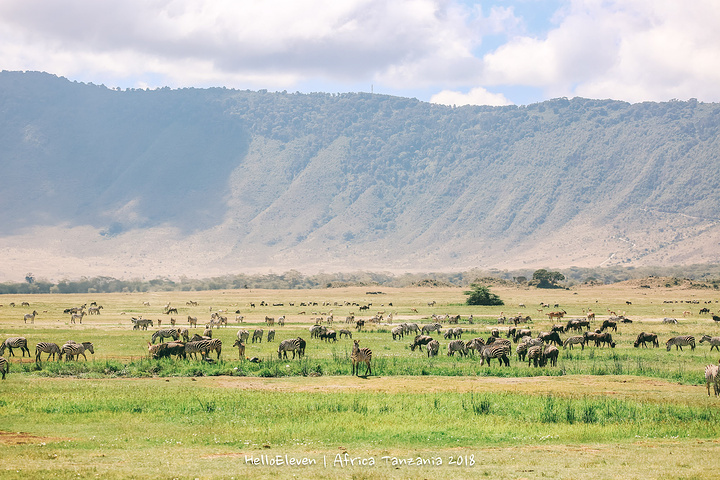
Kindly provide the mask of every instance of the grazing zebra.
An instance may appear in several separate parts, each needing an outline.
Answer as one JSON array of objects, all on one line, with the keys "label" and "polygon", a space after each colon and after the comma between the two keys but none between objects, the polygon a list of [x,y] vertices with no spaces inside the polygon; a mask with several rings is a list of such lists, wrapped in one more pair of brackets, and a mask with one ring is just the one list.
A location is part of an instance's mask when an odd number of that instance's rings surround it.
[{"label": "grazing zebra", "polygon": [[148,342],[148,350],[152,358],[157,359],[164,357],[169,357],[172,355],[180,356],[185,359],[186,358],[185,343],[179,342],[171,342],[154,345]]},{"label": "grazing zebra", "polygon": [[710,385],[713,384],[715,396],[718,396],[720,392],[720,367],[717,365],[707,365],[705,368],[705,374],[706,386],[709,397],[710,395]]},{"label": "grazing zebra", "polygon": [[525,342],[521,343],[519,343],[516,348],[516,352],[518,357],[518,361],[524,361],[526,357],[529,346],[530,347],[529,343]]},{"label": "grazing zebra", "polygon": [[504,364],[509,367],[509,360],[508,355],[510,352],[510,346],[505,343],[494,343],[492,344],[481,347],[480,353],[481,357],[481,367],[487,361],[489,367],[492,358],[497,358],[501,366]]},{"label": "grazing zebra", "polygon": [[679,322],[676,320],[678,319],[665,317],[662,321],[663,324],[676,324]]},{"label": "grazing zebra", "polygon": [[24,323],[28,323],[27,322],[29,319],[33,325],[34,323],[35,316],[38,314],[35,310],[30,314],[25,314],[24,317]]},{"label": "grazing zebra", "polygon": [[438,355],[440,345],[438,341],[433,339],[432,341],[431,341],[426,345],[428,357],[434,357]]},{"label": "grazing zebra", "polygon": [[720,351],[720,337],[711,337],[708,335],[703,335],[703,336],[699,342],[699,343],[708,342],[711,346],[710,350],[711,352],[714,348]]},{"label": "grazing zebra", "polygon": [[151,342],[154,344],[155,340],[159,338],[161,343],[163,343],[165,338],[171,338],[175,341],[179,340],[179,335],[177,329],[162,329],[154,332],[151,338]]},{"label": "grazing zebra", "polygon": [[207,337],[212,338],[212,328],[206,328],[203,332],[203,336]]},{"label": "grazing zebra", "polygon": [[679,348],[681,351],[683,346],[690,346],[693,351],[695,347],[695,340],[693,336],[688,335],[686,336],[678,336],[670,338],[666,343],[666,347],[667,351],[670,351],[672,346],[676,346],[676,350]]},{"label": "grazing zebra", "polygon": [[343,335],[345,335],[347,339],[348,338],[352,339],[352,333],[350,330],[346,329],[340,329],[338,333],[338,338],[342,338]]},{"label": "grazing zebra", "polygon": [[544,349],[543,355],[545,359],[545,362],[549,361],[552,367],[557,366],[557,359],[559,355],[559,351],[557,347],[553,345],[547,345]]},{"label": "grazing zebra", "polygon": [[580,344],[582,349],[583,350],[584,350],[585,340],[584,336],[571,336],[566,339],[563,344],[563,348],[568,348],[573,349],[573,345]]},{"label": "grazing zebra", "polygon": [[222,344],[221,339],[203,339],[205,340],[192,341],[185,344],[185,351],[186,355],[191,355],[195,359],[197,359],[197,354],[200,353],[203,360],[213,351],[217,351],[217,359],[219,360],[221,354]]},{"label": "grazing zebra", "polygon": [[298,358],[301,356],[301,350],[300,352],[302,338],[298,337],[299,338],[288,339],[284,340],[279,344],[278,349],[278,358],[280,359],[284,358],[287,359],[287,352],[292,351],[294,360],[297,351]]},{"label": "grazing zebra", "polygon": [[441,323],[435,323],[427,324],[422,326],[421,331],[422,334],[428,334],[433,331],[437,331],[438,335],[439,334],[442,327]]},{"label": "grazing zebra", "polygon": [[153,322],[151,319],[147,319],[137,318],[132,317],[131,320],[133,323],[133,329],[136,330],[140,329],[144,330],[148,330],[148,326],[154,326]]},{"label": "grazing zebra", "polygon": [[261,329],[255,329],[253,333],[252,340],[253,345],[256,341],[256,339],[260,343],[262,343],[263,334],[263,330]]},{"label": "grazing zebra", "polygon": [[244,342],[243,343],[247,341],[249,337],[249,332],[246,330],[242,329],[237,332],[237,338],[240,342]]},{"label": "grazing zebra", "polygon": [[27,346],[27,341],[25,337],[10,337],[3,342],[0,346],[0,356],[3,356],[6,348],[10,350],[10,356],[14,356],[13,348],[20,348],[22,352],[22,356],[24,357],[26,351],[29,358],[31,355]]},{"label": "grazing zebra", "polygon": [[61,347],[61,351],[60,356],[65,355],[66,361],[76,360],[81,354],[87,362],[87,358],[85,354],[86,350],[93,354],[94,354],[94,345],[90,342],[84,342],[79,344],[74,342],[68,342]]},{"label": "grazing zebra", "polygon": [[654,347],[659,347],[659,343],[657,335],[653,333],[649,333],[641,332],[638,336],[636,340],[633,345],[637,348],[641,343],[643,348],[646,348],[646,342],[651,342]]},{"label": "grazing zebra", "polygon": [[452,340],[448,345],[448,349],[447,356],[454,356],[455,351],[460,352],[461,356],[467,356],[468,350],[465,344],[462,340]]},{"label": "grazing zebra", "polygon": [[58,357],[58,362],[61,351],[57,344],[50,342],[39,342],[36,346],[36,361],[37,363],[41,362],[41,353],[48,353],[48,357],[47,359],[49,362],[51,355],[54,361],[57,353]]},{"label": "grazing zebra", "polygon": [[274,330],[269,330],[267,334],[267,342],[270,342],[274,340],[275,336],[275,330],[273,329]]},{"label": "grazing zebra", "polygon": [[401,339],[403,338],[405,331],[403,326],[399,325],[391,329],[391,333],[393,338],[393,340],[395,340],[399,337]]},{"label": "grazing zebra", "polygon": [[7,373],[8,374],[9,372],[9,363],[4,357],[0,356],[0,373],[2,373],[2,380],[4,380]]},{"label": "grazing zebra", "polygon": [[233,347],[237,347],[238,349],[239,355],[239,359],[242,361],[245,355],[245,344],[238,339],[234,341]]},{"label": "grazing zebra", "polygon": [[538,367],[538,365],[543,366],[545,361],[543,354],[544,350],[542,346],[533,346],[527,349],[527,353],[528,365],[529,367],[532,362],[534,367]]},{"label": "grazing zebra", "polygon": [[366,363],[366,369],[365,376],[371,374],[371,365],[372,353],[371,349],[366,347],[362,348],[359,347],[359,341],[354,339],[354,346],[351,354],[352,370],[352,375],[356,375],[359,376],[359,367],[361,363]]}]

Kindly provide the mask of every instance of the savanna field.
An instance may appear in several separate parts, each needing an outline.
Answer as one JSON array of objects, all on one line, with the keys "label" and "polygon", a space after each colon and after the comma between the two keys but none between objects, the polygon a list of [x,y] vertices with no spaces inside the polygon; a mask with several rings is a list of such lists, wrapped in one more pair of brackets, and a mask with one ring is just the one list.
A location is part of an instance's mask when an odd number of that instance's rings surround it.
[{"label": "savanna field", "polygon": [[[720,470],[720,398],[706,391],[704,366],[720,362],[720,352],[699,340],[705,335],[720,336],[720,327],[703,308],[719,313],[720,292],[713,289],[649,287],[634,283],[555,290],[493,287],[505,306],[466,306],[462,288],[403,288],[361,287],[308,290],[252,290],[52,295],[5,295],[0,298],[0,342],[11,337],[26,337],[31,357],[17,349],[2,356],[10,361],[10,372],[0,384],[0,478],[479,478],[643,479],[657,478],[716,479]],[[530,329],[533,337],[573,318],[583,318],[595,312],[591,332],[612,315],[624,315],[632,323],[619,323],[611,334],[616,346],[560,348],[557,365],[534,366],[518,359],[513,342],[509,367],[481,363],[478,354],[447,356],[447,328],[463,328],[462,340],[489,337],[495,328],[504,339],[511,324],[498,324],[498,317],[530,316],[517,326]],[[214,312],[227,317],[228,325],[212,329],[212,337],[222,341],[222,354],[209,353],[210,360],[149,357],[147,347],[155,330],[170,328],[171,318],[191,335],[203,333]],[[458,326],[443,320],[440,334],[430,334],[441,344],[438,357],[429,358],[425,348],[410,349],[415,333],[394,340],[390,329],[404,323],[430,324],[433,316],[460,315]],[[64,344],[68,341],[93,343],[94,353],[75,361],[34,360],[37,342]],[[353,335],[333,342],[310,337],[309,327],[332,314],[334,330],[348,329]],[[353,340],[372,350],[371,375],[350,376]],[[303,358],[278,359],[279,342],[300,336],[308,342]],[[102,307],[99,315],[86,315],[75,324],[64,310],[93,302]],[[263,342],[246,341],[244,356],[233,346],[240,328],[250,332],[263,328]],[[632,347],[640,331],[658,334],[659,348]],[[692,334],[697,346],[665,349],[668,338]],[[132,317],[154,320],[149,330],[133,330]],[[285,316],[285,325],[268,326],[264,318]],[[366,320],[360,331],[345,317]],[[548,312],[565,312],[563,320],[549,320]],[[188,315],[198,319],[198,327],[188,325]],[[23,319],[35,310],[34,324]],[[664,317],[676,318],[678,323],[662,323]],[[164,314],[168,304],[179,312]],[[578,333],[559,333],[562,340]],[[271,328],[276,338],[267,342]]]}]

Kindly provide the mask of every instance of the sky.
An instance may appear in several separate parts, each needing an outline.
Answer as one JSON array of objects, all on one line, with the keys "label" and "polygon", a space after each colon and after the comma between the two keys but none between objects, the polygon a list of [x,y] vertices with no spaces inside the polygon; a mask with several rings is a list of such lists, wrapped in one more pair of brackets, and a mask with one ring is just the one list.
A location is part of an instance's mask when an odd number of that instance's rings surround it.
[{"label": "sky", "polygon": [[0,70],[43,71],[76,81],[104,85],[111,88],[212,87],[309,93],[369,92],[401,96],[450,105],[525,105],[559,97],[580,97],[638,102],[698,99],[703,102],[720,102],[720,0],[711,0],[263,0],[0,0]]}]

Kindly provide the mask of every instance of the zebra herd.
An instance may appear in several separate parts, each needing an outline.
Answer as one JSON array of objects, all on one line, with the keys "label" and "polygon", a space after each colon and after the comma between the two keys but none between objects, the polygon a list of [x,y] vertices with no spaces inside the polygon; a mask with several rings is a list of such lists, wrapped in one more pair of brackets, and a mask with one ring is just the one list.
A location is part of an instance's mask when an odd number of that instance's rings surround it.
[{"label": "zebra herd", "polygon": [[[48,354],[47,361],[49,361],[51,357],[55,360],[60,361],[64,355],[66,361],[76,360],[81,355],[87,360],[85,353],[87,351],[94,355],[94,345],[90,342],[84,342],[80,343],[70,340],[60,347],[56,343],[48,342],[38,342],[35,351],[35,359],[36,363],[42,363],[41,355],[44,353]],[[0,357],[5,364],[3,371],[3,380],[5,375],[9,370],[9,366],[7,361],[3,356],[7,348],[11,356],[15,356],[13,349],[20,348],[23,358],[27,352],[28,357],[31,357],[26,337],[9,337],[0,346]]]}]

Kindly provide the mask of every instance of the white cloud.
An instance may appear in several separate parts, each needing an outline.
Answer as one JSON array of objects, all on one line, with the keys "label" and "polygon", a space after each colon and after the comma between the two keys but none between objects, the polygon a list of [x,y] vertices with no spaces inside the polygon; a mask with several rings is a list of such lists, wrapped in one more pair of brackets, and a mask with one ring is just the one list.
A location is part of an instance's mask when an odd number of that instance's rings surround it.
[{"label": "white cloud", "polygon": [[[522,88],[543,92],[545,98],[575,95],[633,101],[696,97],[703,101],[720,101],[720,35],[715,34],[720,23],[720,3],[715,0],[567,0],[558,11],[544,10],[544,1],[528,10],[526,0],[491,0],[472,2],[457,0],[247,0],[95,0],[1,0],[0,5],[0,65],[7,70],[41,70],[78,80],[117,86],[223,86],[242,88],[292,89],[300,84],[312,89],[313,84],[340,91],[351,86],[374,84],[377,91],[412,92],[463,91],[478,90],[464,95],[465,101],[493,101],[484,88],[510,96]],[[518,14],[546,15],[546,22]],[[542,33],[528,29],[542,23]]]},{"label": "white cloud", "polygon": [[699,0],[684,3],[671,0],[617,0],[613,1],[575,0],[557,16],[559,25],[542,39],[527,35],[515,37],[495,51],[484,56],[482,83],[486,85],[529,85],[543,88],[549,96],[585,96],[595,98],[612,98],[634,101],[697,97],[712,101],[720,101],[720,92],[714,87],[720,79],[720,63],[710,58],[720,58],[720,37],[715,33],[720,22],[720,4],[714,0]]},{"label": "white cloud", "polygon": [[480,87],[475,87],[466,94],[458,91],[445,90],[431,97],[430,102],[439,104],[460,106],[467,105],[480,105],[501,106],[513,104],[503,94],[494,94]]}]

